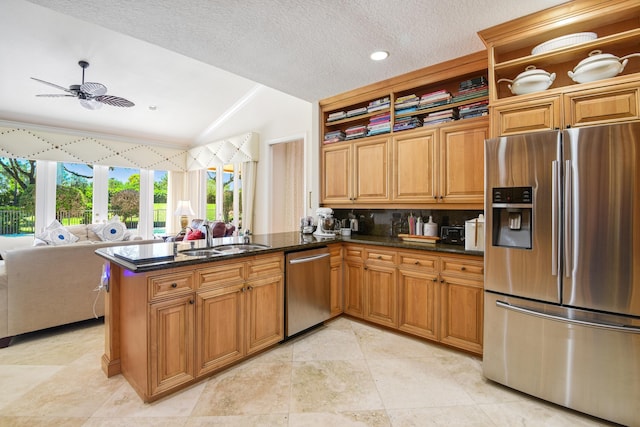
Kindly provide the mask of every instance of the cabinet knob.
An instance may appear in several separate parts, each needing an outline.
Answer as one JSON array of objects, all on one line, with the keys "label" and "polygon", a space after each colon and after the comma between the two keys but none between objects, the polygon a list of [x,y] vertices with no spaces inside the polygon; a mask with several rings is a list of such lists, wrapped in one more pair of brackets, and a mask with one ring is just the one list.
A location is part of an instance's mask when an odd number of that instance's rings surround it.
[{"label": "cabinet knob", "polygon": [[177,288],[177,283],[172,283],[171,286],[171,288]]},{"label": "cabinet knob", "polygon": [[252,291],[253,289],[253,287],[252,286],[248,286],[247,289],[248,291]]},{"label": "cabinet knob", "polygon": [[416,265],[420,265],[420,262],[416,260],[414,263]]},{"label": "cabinet knob", "polygon": [[459,269],[461,269],[461,271],[465,271],[466,269],[467,268],[463,266]]},{"label": "cabinet knob", "polygon": [[192,299],[190,299],[189,302],[189,304],[194,304],[194,300]]},{"label": "cabinet knob", "polygon": [[442,201],[443,197],[441,194],[439,197]]},{"label": "cabinet knob", "polygon": [[432,280],[433,282],[437,282],[437,278],[434,277]]},{"label": "cabinet knob", "polygon": [[377,258],[378,260],[382,260],[382,256],[378,256]]},{"label": "cabinet knob", "polygon": [[446,280],[442,279],[441,278],[440,283],[445,283],[445,281]]}]

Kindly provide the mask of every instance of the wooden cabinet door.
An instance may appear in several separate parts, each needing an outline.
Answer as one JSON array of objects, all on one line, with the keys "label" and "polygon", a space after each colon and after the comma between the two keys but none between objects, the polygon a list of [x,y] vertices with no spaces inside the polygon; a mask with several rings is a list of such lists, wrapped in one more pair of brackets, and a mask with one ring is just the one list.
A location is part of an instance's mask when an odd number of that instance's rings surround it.
[{"label": "wooden cabinet door", "polygon": [[247,282],[245,295],[246,301],[246,353],[250,354],[283,340],[284,336],[284,282],[283,275],[276,275]]},{"label": "wooden cabinet door", "polygon": [[363,261],[360,259],[352,259],[346,258],[344,264],[344,309],[345,313],[358,317],[363,317]]},{"label": "wooden cabinet door", "polygon": [[149,310],[150,345],[149,349],[150,375],[150,395],[152,396],[194,379],[194,294],[151,304]]},{"label": "wooden cabinet door", "polygon": [[466,123],[444,127],[440,130],[440,162],[438,199],[446,203],[484,204],[484,141],[489,137],[488,120],[483,118]]},{"label": "wooden cabinet door", "polygon": [[390,162],[389,143],[389,138],[376,139],[353,143],[354,155],[354,173],[353,184],[354,192],[353,196],[356,203],[385,202],[390,200],[389,166]]},{"label": "wooden cabinet door", "polygon": [[343,313],[343,271],[342,262],[343,264],[342,248],[342,244],[335,244],[333,245],[329,245],[330,254],[331,254],[330,260],[331,276],[330,274],[331,310],[331,316],[333,317]]},{"label": "wooden cabinet door", "polygon": [[435,188],[437,179],[435,169],[436,132],[433,128],[417,133],[413,133],[409,136],[398,135],[393,138],[393,183],[392,200],[400,202],[430,203],[435,201],[436,197]]},{"label": "wooden cabinet door", "polygon": [[421,269],[411,269],[399,268],[398,272],[399,292],[399,329],[412,334],[435,340],[438,340],[438,330],[439,284],[437,278],[437,273],[426,271],[421,271]]},{"label": "wooden cabinet door", "polygon": [[521,102],[507,103],[491,108],[492,126],[491,133],[492,137],[502,136],[529,132],[544,131],[562,128],[561,115],[560,96],[552,96],[544,98]]},{"label": "wooden cabinet door", "polygon": [[397,304],[397,293],[396,270],[395,266],[391,265],[385,265],[367,264],[364,268],[364,300],[365,300],[363,317],[367,320],[387,326],[392,327],[398,327]]},{"label": "wooden cabinet door", "polygon": [[441,290],[441,341],[450,345],[480,354],[482,354],[483,330],[483,285],[481,281],[459,277],[441,275]]},{"label": "wooden cabinet door", "polygon": [[323,147],[321,151],[322,157],[321,183],[322,189],[322,199],[323,203],[352,203],[351,187],[352,173],[352,144],[348,143],[339,143],[339,144]]},{"label": "wooden cabinet door", "polygon": [[613,88],[607,85],[599,88],[568,93],[564,95],[565,116],[567,124],[575,127],[579,126],[622,122],[640,119],[639,108],[639,94],[638,81],[631,84],[620,85]]},{"label": "wooden cabinet door", "polygon": [[236,361],[244,356],[244,283],[221,287],[217,289],[198,293],[196,303],[196,322],[197,326],[196,357],[197,375],[199,376]]}]

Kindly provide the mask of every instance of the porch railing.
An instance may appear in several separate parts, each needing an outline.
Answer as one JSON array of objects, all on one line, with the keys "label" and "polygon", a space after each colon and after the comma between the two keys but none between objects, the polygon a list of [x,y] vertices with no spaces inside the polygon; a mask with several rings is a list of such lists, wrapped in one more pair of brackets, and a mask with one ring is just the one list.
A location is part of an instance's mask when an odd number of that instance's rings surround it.
[{"label": "porch railing", "polygon": [[[34,234],[35,230],[35,214],[26,210],[0,209],[0,235]],[[92,211],[87,210],[78,212],[58,211],[55,218],[64,225],[69,225],[88,224],[92,223]],[[159,228],[166,227],[166,210],[153,210],[153,228]],[[124,221],[128,229],[135,229],[138,225],[138,217],[133,217]],[[109,218],[117,214],[123,218],[117,211],[110,211],[108,214]]]}]

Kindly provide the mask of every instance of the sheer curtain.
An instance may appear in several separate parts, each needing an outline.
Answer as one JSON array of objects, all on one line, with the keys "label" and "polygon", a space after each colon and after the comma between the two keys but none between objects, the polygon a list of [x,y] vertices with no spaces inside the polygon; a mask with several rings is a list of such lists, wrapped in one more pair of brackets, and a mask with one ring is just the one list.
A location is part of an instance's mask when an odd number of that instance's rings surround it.
[{"label": "sheer curtain", "polygon": [[253,161],[241,163],[242,193],[242,226],[243,230],[253,230],[253,223],[254,207],[256,183],[257,167],[257,162]]}]

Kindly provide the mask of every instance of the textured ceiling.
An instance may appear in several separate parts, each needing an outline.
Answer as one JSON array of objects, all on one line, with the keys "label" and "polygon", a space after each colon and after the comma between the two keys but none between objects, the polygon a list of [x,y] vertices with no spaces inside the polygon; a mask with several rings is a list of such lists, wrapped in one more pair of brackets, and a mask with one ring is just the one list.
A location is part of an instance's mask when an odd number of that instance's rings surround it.
[{"label": "textured ceiling", "polygon": [[[560,0],[324,0],[245,0],[241,1],[185,0],[2,0],[0,19],[0,61],[0,118],[52,125],[57,122],[77,129],[92,128],[130,137],[157,139],[167,142],[193,143],[217,120],[263,85],[310,102],[483,49],[476,31],[564,2]],[[137,100],[137,111],[104,107],[97,117],[93,111],[61,108],[60,99],[44,112],[33,101],[35,93],[51,93],[49,88],[27,79],[33,76],[65,86],[80,81],[79,59],[89,59],[92,65],[87,71],[88,79],[106,84],[111,94]],[[390,51],[390,58],[376,64],[368,59],[369,52],[379,49]],[[163,105],[154,116],[145,108],[151,104]]]}]

